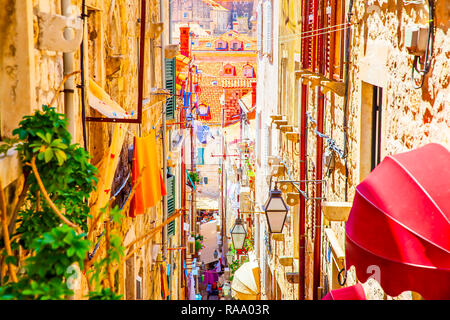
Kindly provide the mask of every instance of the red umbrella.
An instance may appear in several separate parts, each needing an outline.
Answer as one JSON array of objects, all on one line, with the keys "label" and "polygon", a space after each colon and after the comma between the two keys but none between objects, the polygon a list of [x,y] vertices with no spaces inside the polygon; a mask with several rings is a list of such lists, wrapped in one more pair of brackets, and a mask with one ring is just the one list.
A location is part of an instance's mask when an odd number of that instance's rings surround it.
[{"label": "red umbrella", "polygon": [[364,283],[369,276],[374,275],[386,293],[392,296],[396,296],[407,290],[418,292],[426,299],[450,299],[450,152],[440,144],[429,144],[416,150],[386,157],[380,165],[376,167],[368,177],[357,186],[355,198],[346,226],[346,260],[347,266],[355,265],[358,279]]},{"label": "red umbrella", "polygon": [[332,290],[326,295],[321,299],[323,300],[367,300],[365,294],[363,287],[360,283],[357,283],[356,285],[338,289]]}]

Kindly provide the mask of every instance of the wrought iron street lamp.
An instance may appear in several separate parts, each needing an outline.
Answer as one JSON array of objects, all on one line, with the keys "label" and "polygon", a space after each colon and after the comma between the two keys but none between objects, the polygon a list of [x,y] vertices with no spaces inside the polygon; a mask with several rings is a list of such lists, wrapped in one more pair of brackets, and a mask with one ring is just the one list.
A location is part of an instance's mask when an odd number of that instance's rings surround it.
[{"label": "wrought iron street lamp", "polygon": [[269,228],[270,233],[281,233],[285,224],[286,218],[289,208],[285,203],[282,197],[282,193],[277,187],[277,183],[275,183],[275,189],[270,191],[269,197],[266,202],[266,203],[263,207],[267,220]]},{"label": "wrought iron street lamp", "polygon": [[244,223],[242,219],[238,218],[237,218],[233,227],[231,231],[231,234],[233,245],[236,250],[241,250],[243,249],[245,240],[247,233],[245,229]]}]

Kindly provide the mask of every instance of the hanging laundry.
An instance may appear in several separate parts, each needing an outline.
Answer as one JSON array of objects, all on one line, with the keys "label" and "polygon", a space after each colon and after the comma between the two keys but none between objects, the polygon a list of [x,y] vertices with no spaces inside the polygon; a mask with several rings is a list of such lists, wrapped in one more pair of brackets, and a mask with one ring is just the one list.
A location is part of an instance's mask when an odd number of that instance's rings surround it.
[{"label": "hanging laundry", "polygon": [[204,282],[203,283],[207,285],[207,284],[211,284],[212,285],[213,283],[218,281],[218,273],[217,275],[216,271],[208,270],[206,270],[204,274],[205,274]]},{"label": "hanging laundry", "polygon": [[184,92],[183,95],[184,103],[184,107],[189,107],[190,105],[190,101],[192,93],[190,92]]},{"label": "hanging laundry", "polygon": [[212,136],[210,129],[208,125],[204,125],[200,122],[199,121],[195,121],[194,124],[197,137],[200,142],[200,143],[205,144],[207,143],[207,138],[211,136]]},{"label": "hanging laundry", "polygon": [[183,129],[179,129],[181,130],[177,130],[172,134],[171,141],[171,149],[176,151],[182,143],[186,135],[186,134]]},{"label": "hanging laundry", "polygon": [[197,165],[204,165],[205,163],[204,158],[204,154],[205,148],[197,148]]},{"label": "hanging laundry", "polygon": [[99,212],[101,208],[105,207],[109,201],[111,197],[111,192],[112,184],[114,180],[114,176],[118,165],[120,154],[125,138],[128,128],[128,124],[126,123],[120,124],[114,124],[114,129],[110,147],[106,159],[105,157],[104,166],[101,167],[100,176],[101,178],[97,186],[98,193],[98,197],[96,202],[92,211],[95,214]]},{"label": "hanging laundry", "polygon": [[103,88],[98,85],[95,81],[89,78],[89,85],[87,94],[88,98],[88,102],[90,106],[105,116],[109,118],[129,118],[130,116],[125,110],[106,93]]},{"label": "hanging laundry", "polygon": [[166,300],[169,295],[169,289],[167,275],[165,266],[165,262],[164,261],[161,265],[161,291],[162,299],[165,300]]},{"label": "hanging laundry", "polygon": [[166,190],[161,173],[157,156],[155,131],[153,129],[148,136],[142,138],[134,136],[133,161],[133,168],[132,172],[133,182],[134,184],[144,168],[141,180],[139,184],[136,188],[135,194],[132,200],[130,210],[129,217],[134,217],[138,214],[143,214],[145,210],[154,206],[162,199],[162,196],[166,195]]},{"label": "hanging laundry", "polygon": [[195,280],[192,273],[190,272],[188,276],[188,286],[187,284],[188,292],[188,299],[191,300],[195,300],[196,298],[195,281]]}]

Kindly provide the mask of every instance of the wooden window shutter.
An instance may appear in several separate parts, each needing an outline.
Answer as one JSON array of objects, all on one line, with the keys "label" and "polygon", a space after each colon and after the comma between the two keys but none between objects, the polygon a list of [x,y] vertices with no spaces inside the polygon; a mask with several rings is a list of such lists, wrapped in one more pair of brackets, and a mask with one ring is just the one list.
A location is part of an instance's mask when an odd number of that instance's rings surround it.
[{"label": "wooden window shutter", "polygon": [[303,33],[306,33],[306,36],[302,40],[302,67],[311,71],[313,66],[313,38],[314,32],[312,32],[314,27],[314,20],[315,16],[314,12],[314,5],[312,1],[304,1],[302,10],[303,14]]},{"label": "wooden window shutter", "polygon": [[165,59],[165,86],[168,91],[173,95],[166,99],[166,120],[175,120],[176,102],[176,58],[171,59]]},{"label": "wooden window shutter", "polygon": [[[175,212],[175,176],[168,173],[167,178],[167,200],[168,214],[168,218],[170,218]],[[168,237],[173,236],[174,236],[176,228],[175,221],[171,221],[167,226]]]},{"label": "wooden window shutter", "polygon": [[[333,74],[332,67],[334,62],[334,58],[333,54],[330,54],[330,48],[334,48],[335,38],[334,32],[329,32],[325,34],[325,56],[324,54],[325,62],[324,60],[325,66],[325,73],[327,76],[332,78],[332,72]],[[325,0],[325,12],[324,27],[328,31],[334,30],[333,26],[336,24],[336,20],[333,14],[333,6],[336,0]]]}]

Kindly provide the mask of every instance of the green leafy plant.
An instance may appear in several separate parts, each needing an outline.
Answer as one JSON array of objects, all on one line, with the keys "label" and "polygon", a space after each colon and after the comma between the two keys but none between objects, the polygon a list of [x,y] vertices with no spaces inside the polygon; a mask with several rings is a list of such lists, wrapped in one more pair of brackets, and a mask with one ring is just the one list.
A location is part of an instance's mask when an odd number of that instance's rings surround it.
[{"label": "green leafy plant", "polygon": [[4,138],[1,144],[0,145],[0,157],[5,156],[6,156],[9,150],[14,147],[15,144],[19,142],[19,139],[15,138]]},{"label": "green leafy plant", "polygon": [[199,174],[196,172],[190,172],[188,173],[190,178],[192,181],[192,182],[196,183],[200,182]]},{"label": "green leafy plant", "polygon": [[115,292],[108,288],[103,288],[99,291],[91,292],[89,294],[89,300],[119,300],[121,299],[123,295],[119,295],[115,293]]},{"label": "green leafy plant", "polygon": [[[11,249],[14,255],[8,255],[3,249],[4,263],[11,263],[20,269],[17,283],[7,275],[2,281],[0,288],[0,299],[64,299],[74,294],[68,283],[68,279],[74,276],[71,266],[77,265],[83,269],[92,243],[85,238],[88,230],[87,220],[91,215],[87,200],[95,189],[97,168],[89,163],[90,155],[78,144],[71,144],[71,137],[66,128],[67,121],[63,114],[58,114],[54,108],[43,106],[42,110],[36,111],[33,115],[25,116],[13,132],[18,138],[10,140],[0,146],[0,152],[6,152],[15,144],[24,169],[26,200],[19,211],[17,220],[18,228],[12,236]],[[107,237],[108,248],[106,255],[94,263],[93,274],[97,283],[102,283],[102,278],[113,273],[105,274],[105,269],[111,270],[111,264],[119,262],[124,251],[119,236],[109,231]],[[95,286],[94,290],[89,294],[91,299],[119,299],[112,288]],[[120,222],[122,212],[117,208],[111,209],[107,206],[104,210],[108,211],[112,223]]]},{"label": "green leafy plant", "polygon": [[69,267],[76,262],[81,266],[89,249],[90,241],[83,239],[85,234],[77,235],[74,230],[66,225],[61,226],[54,228],[33,240],[30,246],[30,250],[33,250],[34,254],[26,259],[24,267],[25,275],[16,283],[10,283],[6,286],[0,287],[0,299],[53,299],[51,300],[63,299],[73,294],[73,292],[63,281],[71,275]]},{"label": "green leafy plant", "polygon": [[200,250],[204,248],[203,241],[204,237],[201,235],[195,235],[195,251],[196,253],[200,251]]}]

